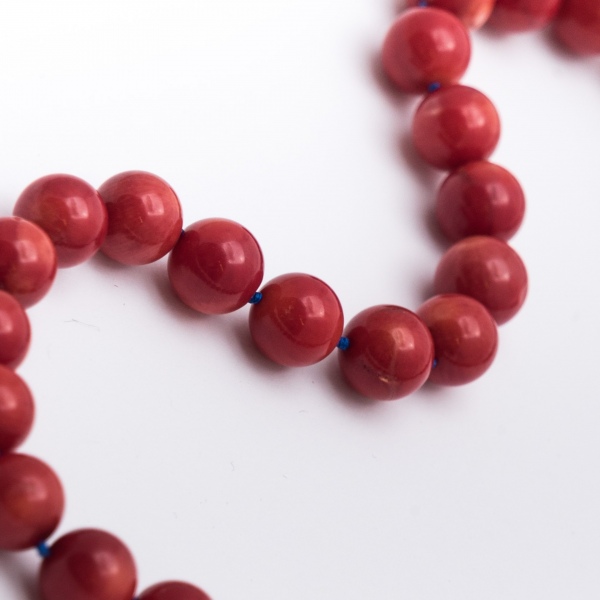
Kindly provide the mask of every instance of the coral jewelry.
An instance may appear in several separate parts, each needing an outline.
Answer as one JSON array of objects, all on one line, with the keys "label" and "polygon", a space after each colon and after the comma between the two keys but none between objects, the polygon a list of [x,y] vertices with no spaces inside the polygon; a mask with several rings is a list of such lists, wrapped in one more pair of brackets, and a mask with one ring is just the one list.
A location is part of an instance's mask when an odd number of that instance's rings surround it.
[{"label": "coral jewelry", "polygon": [[596,0],[410,0],[410,8],[396,18],[382,44],[381,65],[388,80],[402,93],[425,94],[413,118],[412,137],[417,152],[428,165],[449,172],[437,194],[436,213],[440,228],[453,244],[440,260],[434,279],[436,294],[414,312],[392,304],[368,307],[344,325],[342,306],[333,289],[315,276],[299,273],[279,275],[262,287],[263,254],[254,236],[240,224],[226,219],[204,219],[184,228],[178,196],[164,180],[147,172],[129,171],[112,177],[97,189],[71,175],[48,175],[31,183],[19,196],[12,216],[0,220],[0,549],[14,551],[37,547],[42,559],[38,585],[42,600],[210,600],[196,585],[168,580],[136,593],[136,567],[131,553],[117,537],[98,529],[75,530],[48,544],[63,515],[65,494],[54,470],[38,459],[15,451],[31,430],[35,406],[28,387],[15,371],[27,354],[31,331],[25,309],[40,301],[50,289],[58,267],[77,266],[99,251],[123,265],[145,265],[168,255],[168,277],[175,295],[191,309],[210,316],[232,312],[249,303],[249,329],[257,349],[277,364],[289,367],[315,364],[337,351],[341,373],[351,388],[370,400],[392,400],[411,394],[427,381],[443,385],[462,385],[479,377],[490,367],[497,350],[497,326],[510,320],[525,302],[528,275],[520,258],[507,242],[522,223],[525,205],[523,190],[509,170],[487,161],[499,140],[500,122],[494,105],[483,93],[459,83],[469,63],[471,49],[467,27],[479,28],[487,21],[499,29],[521,31],[552,24],[557,38],[571,53],[600,54],[600,2]]}]

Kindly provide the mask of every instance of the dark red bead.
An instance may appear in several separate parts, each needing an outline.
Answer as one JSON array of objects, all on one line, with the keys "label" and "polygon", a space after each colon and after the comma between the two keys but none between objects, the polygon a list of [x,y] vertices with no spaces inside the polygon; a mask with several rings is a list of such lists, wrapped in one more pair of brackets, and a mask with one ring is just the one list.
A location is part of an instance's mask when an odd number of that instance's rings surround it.
[{"label": "dark red bead", "polygon": [[510,32],[514,32],[540,29],[549,23],[555,17],[560,5],[561,0],[496,0],[494,9],[488,22],[493,27],[499,30]]},{"label": "dark red bead", "polygon": [[427,326],[432,334],[435,351],[435,366],[432,370],[428,380],[434,383],[445,385],[460,385],[468,383],[480,377],[490,366],[496,354],[498,342],[497,326],[492,316],[482,304],[470,297],[457,294],[442,294],[429,299],[418,309],[417,313]]},{"label": "dark red bead", "polygon": [[450,240],[454,241],[474,235],[487,235],[507,240],[518,230],[524,217],[525,205],[524,193],[517,179],[508,171],[502,167],[486,161],[479,161],[466,164],[450,174],[439,189],[436,206],[436,216],[441,229]]},{"label": "dark red bead", "polygon": [[333,351],[340,339],[343,327],[343,313],[339,300],[331,288],[318,278],[305,274],[293,273],[280,276],[272,280],[261,290],[262,299],[251,307],[249,323],[252,337],[258,348],[269,358],[279,364],[286,366],[307,366],[323,359]]},{"label": "dark red bead", "polygon": [[4,365],[12,369],[16,368],[23,360],[29,347],[31,334],[29,320],[25,311],[20,303],[15,297],[8,293],[0,290],[0,365]]},{"label": "dark red bead", "polygon": [[133,557],[123,542],[111,534],[100,530],[90,529],[82,529],[70,533],[58,539],[50,548],[50,554],[42,563],[39,580],[41,600],[132,600],[136,586],[137,574]]},{"label": "dark red bead", "polygon": [[492,315],[498,324],[508,321],[516,314],[524,302],[527,292],[527,274],[524,264],[516,252],[502,240],[486,236],[475,236],[458,241],[442,257],[435,274],[434,284],[436,293],[457,293],[473,297],[484,305]]},{"label": "dark red bead", "polygon": [[99,248],[104,239],[107,229],[107,213],[106,208],[97,191],[82,179],[70,175],[56,174],[43,177],[30,184],[20,195],[14,209],[14,215],[19,216],[35,223],[47,233],[56,248],[58,267],[69,267],[82,263],[93,255]]},{"label": "dark red bead", "polygon": [[559,41],[571,51],[577,54],[584,55],[600,54],[600,2],[596,0],[563,0],[558,14],[554,22],[554,32]]},{"label": "dark red bead", "polygon": [[369,308],[356,315],[347,325],[344,334],[349,340],[349,348],[339,352],[339,362],[342,373],[350,385],[361,394],[373,400],[392,400],[408,395],[422,386],[429,376],[434,356],[433,340],[429,331],[421,319],[409,310],[396,306],[382,305]]},{"label": "dark red bead", "polygon": [[36,225],[19,217],[0,218],[0,289],[5,290],[11,294],[25,307],[31,306],[37,302],[48,292],[55,278],[57,267],[57,261],[55,248],[47,234]]},{"label": "dark red bead", "polygon": [[418,107],[413,120],[412,136],[416,149],[426,162],[440,169],[451,170],[468,162],[486,159],[496,147],[500,134],[500,122],[498,114],[493,104],[484,94],[470,87],[455,85],[440,89],[427,96]]},{"label": "dark red bead", "polygon": [[22,443],[30,432],[33,422],[35,409],[32,395],[27,385],[15,372],[8,368],[0,365],[0,453],[5,453],[14,449]]},{"label": "dark red bead", "polygon": [[60,481],[52,469],[38,459],[26,455],[9,453],[0,457],[0,549],[9,550],[19,550],[32,547],[45,540],[56,528],[62,516],[64,505],[64,495]]},{"label": "dark red bead", "polygon": [[207,219],[195,223],[186,228],[169,256],[168,267],[168,276],[175,293],[188,306],[200,312],[208,314],[219,314],[232,312],[245,305],[257,290],[263,278],[263,257],[258,243],[249,231],[237,223],[224,219]]},{"label": "dark red bead", "polygon": [[393,84],[403,91],[416,93],[425,92],[431,83],[448,84],[457,82],[467,69],[470,58],[470,41],[468,32],[460,20],[449,12],[433,8],[420,8],[403,12],[392,25],[384,41],[382,51],[382,68]]},{"label": "dark red bead", "polygon": [[[495,0],[427,0],[427,6],[442,9],[451,12],[461,20],[465,26],[474,29],[482,27],[488,19],[492,11]],[[421,0],[408,0],[407,7],[415,7],[420,6]]]},{"label": "dark red bead", "polygon": [[137,596],[137,600],[211,600],[209,596],[200,589],[185,582],[172,581],[159,583],[152,586]]},{"label": "dark red bead", "polygon": [[108,229],[106,237],[101,247],[103,253],[118,262],[129,265],[138,265],[151,263],[166,255],[174,246],[180,236],[182,227],[182,217],[180,203],[175,193],[165,181],[155,175],[140,171],[129,171],[114,176],[105,182],[98,191],[106,205],[108,213]]}]

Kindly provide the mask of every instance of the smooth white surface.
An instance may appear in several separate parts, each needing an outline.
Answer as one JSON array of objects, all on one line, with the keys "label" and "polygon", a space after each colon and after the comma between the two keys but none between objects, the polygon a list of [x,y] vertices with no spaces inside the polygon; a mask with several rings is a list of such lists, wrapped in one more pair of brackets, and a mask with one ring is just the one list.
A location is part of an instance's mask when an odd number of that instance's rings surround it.
[{"label": "smooth white surface", "polygon": [[[499,355],[489,374],[462,389],[425,389],[397,403],[362,404],[338,379],[334,357],[310,369],[277,369],[255,353],[246,331],[247,309],[218,319],[197,316],[173,300],[165,286],[164,262],[142,268],[122,268],[100,257],[83,266],[60,272],[49,296],[29,311],[35,340],[20,371],[35,393],[38,412],[34,433],[22,449],[53,465],[65,484],[68,507],[58,534],[91,525],[120,535],[137,558],[141,588],[172,577],[198,583],[216,600],[417,600],[593,599],[600,593],[600,409],[598,383],[600,212],[599,146],[600,130],[600,63],[568,58],[538,33],[503,38],[480,32],[473,36],[473,61],[464,81],[489,94],[502,114],[503,135],[494,160],[512,170],[522,182],[528,198],[527,222],[512,242],[530,269],[530,295],[522,312],[501,330]],[[186,224],[212,215],[235,219],[252,230],[266,257],[266,281],[282,272],[305,271],[323,278],[338,292],[348,318],[371,304],[395,303],[416,309],[426,295],[445,242],[435,235],[429,217],[439,175],[421,165],[405,140],[416,99],[391,96],[376,76],[377,50],[394,14],[393,0],[43,1],[20,1],[0,8],[0,214],[8,215],[19,192],[33,179],[51,172],[73,173],[97,185],[122,170],[145,169],[164,177],[180,195]],[[11,555],[0,553],[0,599],[34,600],[34,551]]]}]

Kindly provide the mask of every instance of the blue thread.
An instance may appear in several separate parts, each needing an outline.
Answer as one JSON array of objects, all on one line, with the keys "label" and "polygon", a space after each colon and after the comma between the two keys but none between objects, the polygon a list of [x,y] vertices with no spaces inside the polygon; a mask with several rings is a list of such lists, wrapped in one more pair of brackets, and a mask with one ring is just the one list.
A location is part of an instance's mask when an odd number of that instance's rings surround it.
[{"label": "blue thread", "polygon": [[255,292],[248,302],[251,304],[255,304],[261,301],[263,296],[261,292]]},{"label": "blue thread", "polygon": [[433,82],[429,84],[427,88],[428,93],[432,93],[440,89],[441,87],[441,83],[437,82]]},{"label": "blue thread", "polygon": [[350,341],[349,338],[345,337],[341,337],[337,345],[337,346],[340,350],[344,351],[348,349],[350,345]]},{"label": "blue thread", "polygon": [[36,548],[39,554],[42,558],[46,558],[50,556],[51,551],[50,548],[44,540],[43,542],[37,543]]},{"label": "blue thread", "polygon": [[432,365],[432,368],[436,368],[438,364],[438,362],[437,358],[434,358]]},{"label": "blue thread", "polygon": [[419,0],[418,5],[420,7],[427,7],[428,5],[428,4],[427,0]]}]

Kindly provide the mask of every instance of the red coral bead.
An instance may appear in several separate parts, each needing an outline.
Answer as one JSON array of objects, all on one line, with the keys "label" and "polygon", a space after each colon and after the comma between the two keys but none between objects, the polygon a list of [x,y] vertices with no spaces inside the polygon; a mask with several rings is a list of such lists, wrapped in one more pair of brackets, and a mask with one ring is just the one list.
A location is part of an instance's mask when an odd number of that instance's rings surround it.
[{"label": "red coral bead", "polygon": [[12,294],[25,308],[31,306],[37,302],[48,292],[55,278],[57,267],[57,261],[55,248],[47,234],[36,225],[19,217],[0,218],[0,288]]},{"label": "red coral bead", "polygon": [[486,236],[474,236],[457,242],[442,257],[435,274],[434,285],[436,293],[457,293],[473,297],[484,305],[492,315],[498,324],[508,321],[516,314],[524,302],[527,292],[527,274],[524,264],[516,252],[502,240]]},{"label": "red coral bead", "polygon": [[129,265],[138,265],[151,263],[166,255],[174,246],[180,236],[182,227],[182,217],[180,203],[175,193],[165,181],[155,175],[140,171],[129,171],[114,176],[105,182],[98,190],[107,207],[108,215],[108,232],[100,250],[107,256],[121,263]]},{"label": "red coral bead", "polygon": [[32,395],[28,387],[22,379],[12,370],[0,365],[0,453],[5,453],[15,448],[22,443],[30,432],[33,422],[35,409]]},{"label": "red coral bead", "polygon": [[39,579],[39,583],[42,600],[131,600],[134,594],[137,577],[134,560],[129,550],[118,538],[104,531],[92,529],[82,529],[70,533],[60,538],[51,546],[49,555],[42,563]]},{"label": "red coral bead", "polygon": [[485,160],[466,164],[450,174],[443,183],[438,192],[436,206],[436,216],[441,229],[448,238],[453,241],[475,235],[488,235],[507,240],[518,230],[523,220],[525,209],[525,199],[523,191],[517,179],[508,170]]},{"label": "red coral bead", "polygon": [[64,495],[59,479],[51,468],[38,459],[23,454],[7,454],[0,457],[0,548],[6,550],[19,550],[35,546],[46,539],[56,528],[62,516],[64,505]]},{"label": "red coral bead", "polygon": [[305,366],[313,364],[323,359],[333,351],[340,339],[343,327],[343,312],[337,296],[329,286],[319,279],[310,275],[295,273],[280,276],[270,281],[261,291],[262,299],[251,307],[249,322],[251,335],[258,348],[269,358],[279,364],[286,366]]},{"label": "red coral bead", "polygon": [[397,306],[381,305],[369,308],[356,315],[347,325],[344,335],[349,341],[348,349],[339,352],[339,362],[342,373],[350,385],[361,394],[373,400],[392,400],[408,395],[422,386],[429,376],[434,356],[433,338],[426,326],[420,318],[409,310]]},{"label": "red coral bead", "polygon": [[413,120],[412,136],[415,147],[424,160],[436,168],[451,170],[468,162],[486,159],[497,145],[500,134],[500,122],[498,114],[493,104],[484,94],[470,87],[455,85],[440,89],[427,96],[418,107]]},{"label": "red coral bead", "polygon": [[470,41],[468,32],[462,22],[449,12],[433,8],[425,8],[404,11],[392,25],[384,41],[381,56],[383,70],[392,82],[403,91],[418,93],[425,91],[431,83],[448,84],[457,82],[467,69],[470,58]]},{"label": "red coral bead", "polygon": [[248,230],[237,223],[224,219],[207,219],[195,223],[186,228],[169,256],[168,267],[168,274],[171,285],[178,297],[191,308],[206,314],[220,314],[235,311],[247,303],[259,287],[263,277],[263,256],[257,241]]},{"label": "red coral bead", "polygon": [[460,385],[468,383],[480,377],[490,366],[496,354],[498,343],[497,327],[493,318],[484,306],[472,298],[457,294],[443,294],[429,299],[418,309],[417,313],[427,326],[432,334],[435,350],[435,366],[432,370],[428,380],[434,383],[445,385]]},{"label": "red coral bead", "polygon": [[[474,29],[482,27],[488,19],[493,9],[495,0],[427,0],[427,6],[442,9],[451,12],[461,20],[465,26]],[[421,0],[408,0],[407,7],[413,7],[420,6]]]},{"label": "red coral bead", "polygon": [[137,600],[211,600],[209,596],[200,589],[185,582],[172,581],[159,583],[152,586],[137,596]]},{"label": "red coral bead", "polygon": [[26,355],[30,342],[31,333],[29,320],[25,311],[20,303],[10,294],[0,290],[0,365],[4,365],[12,369],[16,368],[22,361]]},{"label": "red coral bead", "polygon": [[556,15],[562,0],[496,0],[495,6],[491,16],[488,22],[491,26],[497,29],[509,32],[513,32],[540,29],[549,23]]},{"label": "red coral bead", "polygon": [[588,55],[600,54],[600,2],[596,0],[563,0],[560,10],[554,22],[554,32],[559,41],[575,54]]},{"label": "red coral bead", "polygon": [[20,195],[15,206],[13,214],[34,222],[48,234],[56,249],[58,263],[58,267],[69,267],[82,263],[93,255],[99,248],[105,237],[107,229],[107,213],[106,208],[97,191],[85,181],[70,175],[56,174],[43,177],[30,184]]}]

